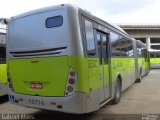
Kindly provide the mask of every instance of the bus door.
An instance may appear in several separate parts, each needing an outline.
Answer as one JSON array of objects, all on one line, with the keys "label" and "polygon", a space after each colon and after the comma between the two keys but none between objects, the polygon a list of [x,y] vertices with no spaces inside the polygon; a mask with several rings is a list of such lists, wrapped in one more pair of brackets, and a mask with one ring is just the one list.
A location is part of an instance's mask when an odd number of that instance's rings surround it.
[{"label": "bus door", "polygon": [[108,43],[109,39],[109,35],[108,34],[100,33],[102,32],[97,32],[96,35],[96,45],[98,50],[99,66],[99,75],[100,87],[101,85],[100,90],[100,101],[102,102],[108,98],[110,97],[110,89],[109,84],[110,86],[109,77],[109,48],[108,50],[109,46],[108,48],[109,44]]}]

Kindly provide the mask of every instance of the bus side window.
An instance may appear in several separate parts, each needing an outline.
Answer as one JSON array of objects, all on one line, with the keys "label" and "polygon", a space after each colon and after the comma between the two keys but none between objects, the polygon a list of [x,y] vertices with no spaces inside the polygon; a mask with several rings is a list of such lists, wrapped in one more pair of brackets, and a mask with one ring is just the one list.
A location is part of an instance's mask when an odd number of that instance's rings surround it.
[{"label": "bus side window", "polygon": [[137,53],[138,57],[140,57],[141,59],[142,55],[142,49],[139,44],[138,46],[137,44]]},{"label": "bus side window", "polygon": [[150,54],[150,58],[154,58],[154,53],[152,51]]},{"label": "bus side window", "polygon": [[111,43],[112,57],[115,57],[120,56],[121,52],[120,51],[120,41],[119,43],[120,39],[118,35],[118,34],[112,32],[110,33]]},{"label": "bus side window", "polygon": [[129,57],[133,57],[134,56],[133,51],[133,42],[131,41],[129,41],[128,50],[128,55]]},{"label": "bus side window", "polygon": [[160,53],[157,52],[156,54],[156,58],[160,58]]},{"label": "bus side window", "polygon": [[97,33],[96,36],[96,41],[98,52],[98,57],[101,58],[102,58],[101,48],[102,50],[101,45],[101,37],[99,33]]},{"label": "bus side window", "polygon": [[94,37],[93,26],[91,22],[87,20],[85,20],[85,33],[87,48],[87,54],[91,56],[94,56],[96,54],[96,50]]},{"label": "bus side window", "polygon": [[121,47],[121,56],[123,57],[127,57],[128,55],[128,40],[124,38],[122,38],[120,43]]}]

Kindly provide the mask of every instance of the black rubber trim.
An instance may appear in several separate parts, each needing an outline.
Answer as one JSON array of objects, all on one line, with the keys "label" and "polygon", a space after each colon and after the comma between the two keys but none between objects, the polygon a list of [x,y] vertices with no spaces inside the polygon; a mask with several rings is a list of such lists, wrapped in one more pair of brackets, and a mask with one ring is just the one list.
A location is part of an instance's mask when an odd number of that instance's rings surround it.
[{"label": "black rubber trim", "polygon": [[58,48],[54,48],[48,49],[40,50],[26,51],[20,51],[14,52],[10,52],[10,54],[22,54],[29,53],[33,53],[46,52],[54,51],[59,50],[66,49],[68,47],[60,47]]}]

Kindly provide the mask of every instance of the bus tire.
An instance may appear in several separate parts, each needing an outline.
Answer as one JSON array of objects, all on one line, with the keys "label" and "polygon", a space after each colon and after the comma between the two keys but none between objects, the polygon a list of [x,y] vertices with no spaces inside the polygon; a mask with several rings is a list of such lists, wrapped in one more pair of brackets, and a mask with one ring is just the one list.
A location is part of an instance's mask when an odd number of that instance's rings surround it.
[{"label": "bus tire", "polygon": [[115,85],[115,90],[114,97],[111,102],[111,104],[118,104],[120,102],[121,94],[121,84],[119,79],[118,77]]},{"label": "bus tire", "polygon": [[140,72],[139,76],[136,81],[136,83],[141,83],[142,75],[141,69]]}]

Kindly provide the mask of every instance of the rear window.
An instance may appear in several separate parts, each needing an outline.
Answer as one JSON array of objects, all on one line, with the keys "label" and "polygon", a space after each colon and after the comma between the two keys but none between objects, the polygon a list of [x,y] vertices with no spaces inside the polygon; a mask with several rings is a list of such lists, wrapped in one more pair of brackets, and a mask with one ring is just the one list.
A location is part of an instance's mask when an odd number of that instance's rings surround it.
[{"label": "rear window", "polygon": [[51,17],[46,19],[46,27],[49,28],[58,27],[62,25],[63,23],[63,17],[61,16],[54,16],[56,17]]}]

